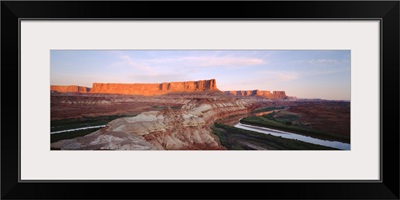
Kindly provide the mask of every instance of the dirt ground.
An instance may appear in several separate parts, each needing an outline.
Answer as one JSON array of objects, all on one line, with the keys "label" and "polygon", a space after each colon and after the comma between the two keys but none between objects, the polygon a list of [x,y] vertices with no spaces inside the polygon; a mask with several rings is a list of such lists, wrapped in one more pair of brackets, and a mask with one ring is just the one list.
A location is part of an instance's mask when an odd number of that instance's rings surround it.
[{"label": "dirt ground", "polygon": [[304,124],[309,124],[313,129],[318,130],[325,131],[331,133],[345,135],[350,135],[350,102],[331,102],[327,101],[325,102],[308,102],[296,103],[288,108],[288,111],[298,114],[300,123],[301,122]]},{"label": "dirt ground", "polygon": [[136,115],[146,111],[167,109],[168,107],[179,108],[183,105],[181,102],[172,100],[156,100],[144,97],[142,98],[135,97],[117,96],[54,96],[51,97],[51,120],[67,119],[85,117],[111,116],[114,115]]}]

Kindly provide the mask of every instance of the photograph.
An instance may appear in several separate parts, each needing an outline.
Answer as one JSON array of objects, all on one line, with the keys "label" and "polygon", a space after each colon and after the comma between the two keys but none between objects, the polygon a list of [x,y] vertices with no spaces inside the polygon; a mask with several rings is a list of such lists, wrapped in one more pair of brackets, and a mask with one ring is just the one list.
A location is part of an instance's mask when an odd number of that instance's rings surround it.
[{"label": "photograph", "polygon": [[150,50],[50,50],[50,118],[50,150],[62,150],[253,150],[351,150],[350,146],[351,74],[351,50],[250,50],[246,49],[240,50]]}]

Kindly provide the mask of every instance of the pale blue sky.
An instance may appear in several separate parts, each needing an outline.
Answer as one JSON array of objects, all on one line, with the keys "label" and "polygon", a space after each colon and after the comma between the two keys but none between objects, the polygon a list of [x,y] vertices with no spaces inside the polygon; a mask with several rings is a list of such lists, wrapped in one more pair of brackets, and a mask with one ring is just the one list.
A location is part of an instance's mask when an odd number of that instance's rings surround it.
[{"label": "pale blue sky", "polygon": [[120,51],[114,50],[110,51],[84,50],[51,50],[51,85],[77,85],[91,87],[93,82],[118,83],[155,83],[179,81],[190,81],[210,79],[214,78],[217,82],[217,87],[221,90],[282,90],[286,91],[287,95],[302,98],[316,98],[340,100],[350,100],[350,50],[293,50],[287,51],[253,50],[240,51],[226,50],[217,51],[206,50],[202,51],[194,50],[166,50],[162,51],[148,50],[141,51],[137,50],[128,51],[124,50]]}]

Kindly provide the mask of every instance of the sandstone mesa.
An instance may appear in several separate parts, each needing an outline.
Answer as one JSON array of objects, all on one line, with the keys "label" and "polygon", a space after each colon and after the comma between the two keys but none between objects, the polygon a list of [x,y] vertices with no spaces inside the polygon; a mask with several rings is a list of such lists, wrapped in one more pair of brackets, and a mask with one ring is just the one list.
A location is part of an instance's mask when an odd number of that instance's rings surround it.
[{"label": "sandstone mesa", "polygon": [[51,86],[51,91],[62,92],[87,93],[98,94],[115,94],[138,95],[149,96],[166,94],[176,92],[194,92],[198,91],[211,90],[218,91],[215,79],[209,80],[190,81],[182,82],[156,83],[134,83],[130,84],[110,83],[94,83],[92,88],[83,87],[79,86]]},{"label": "sandstone mesa", "polygon": [[[187,81],[183,82],[155,83],[133,83],[129,84],[113,83],[93,83],[92,88],[85,87],[79,86],[65,86],[51,85],[51,91],[63,93],[69,92],[70,93],[78,93],[101,94],[114,94],[133,95],[150,96],[167,94],[171,93],[188,92],[215,91],[219,91],[216,85],[216,79],[209,79],[211,80]],[[283,99],[287,97],[285,91],[272,91],[274,92],[259,90],[248,90],[242,91],[238,90],[236,91],[224,91],[224,95],[225,94],[229,96],[246,97],[262,97],[272,99]]]},{"label": "sandstone mesa", "polygon": [[67,86],[51,85],[50,90],[62,93],[67,93],[65,92],[74,93],[88,93],[90,90],[90,88],[86,87],[73,85]]}]

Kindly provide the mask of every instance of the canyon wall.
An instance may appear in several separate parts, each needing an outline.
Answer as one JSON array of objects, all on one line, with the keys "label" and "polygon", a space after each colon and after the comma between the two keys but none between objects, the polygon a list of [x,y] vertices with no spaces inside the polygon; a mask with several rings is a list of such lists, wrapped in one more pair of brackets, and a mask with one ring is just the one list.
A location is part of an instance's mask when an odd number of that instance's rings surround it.
[{"label": "canyon wall", "polygon": [[124,84],[114,83],[93,83],[93,87],[89,88],[80,86],[65,86],[51,85],[51,91],[61,92],[62,93],[66,92],[81,93],[104,94],[115,94],[138,95],[147,96],[160,95],[169,93],[180,92],[196,92],[209,90],[214,91],[218,91],[215,78],[210,80],[189,81],[183,82],[157,83],[149,83],[151,84],[141,83]]},{"label": "canyon wall", "polygon": [[89,93],[98,94],[114,94],[137,95],[147,96],[160,95],[169,93],[180,92],[193,92],[209,90],[218,91],[215,79],[209,80],[192,81],[182,82],[158,83],[145,84],[139,83],[128,84],[108,83],[93,83],[93,86]]},{"label": "canyon wall", "polygon": [[246,114],[250,111],[244,101],[230,98],[224,98],[222,95],[221,99],[216,98],[202,99],[193,99],[188,102],[179,110],[168,109],[161,111],[154,111],[144,112],[134,117],[126,117],[116,119],[110,122],[103,128],[88,135],[71,139],[59,141],[51,144],[52,147],[64,150],[95,150],[102,149],[125,150],[181,150],[185,149],[196,150],[209,150],[224,149],[213,134],[210,128],[214,121],[223,118],[234,115]]},{"label": "canyon wall", "polygon": [[[66,92],[75,93],[105,94],[113,94],[136,95],[147,96],[160,95],[172,93],[191,92],[214,91],[219,91],[216,85],[216,79],[211,79],[209,80],[190,81],[182,82],[158,83],[148,83],[150,84],[142,83],[123,84],[115,83],[93,83],[93,87],[91,88],[79,86],[60,86],[52,85],[50,90],[62,93]],[[236,90],[234,91],[224,91],[224,95],[225,94],[229,96],[248,97],[262,97],[270,99],[282,99],[287,97],[284,91],[272,91],[274,92],[259,90]]]},{"label": "canyon wall", "polygon": [[272,99],[282,99],[287,97],[285,93],[285,91],[274,91],[271,93],[270,91],[254,90],[243,90],[239,91],[224,91],[224,94],[230,96],[249,97],[254,96],[262,97]]},{"label": "canyon wall", "polygon": [[50,90],[53,91],[64,93],[68,92],[71,93],[86,93],[90,92],[90,88],[86,87],[79,86],[73,85],[67,86],[51,85]]}]

